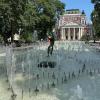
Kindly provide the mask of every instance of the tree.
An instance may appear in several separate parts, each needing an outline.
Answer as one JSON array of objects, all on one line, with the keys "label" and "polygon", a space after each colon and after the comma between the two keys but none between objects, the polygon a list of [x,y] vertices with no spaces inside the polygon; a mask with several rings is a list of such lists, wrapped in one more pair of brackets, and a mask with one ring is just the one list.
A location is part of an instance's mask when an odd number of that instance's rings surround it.
[{"label": "tree", "polygon": [[3,37],[5,42],[7,42],[7,40],[10,36],[13,43],[13,39],[14,33],[18,32],[18,29],[21,28],[23,29],[23,33],[22,36],[27,33],[33,34],[31,33],[35,30],[37,30],[38,34],[38,38],[40,39],[42,38],[46,38],[46,34],[48,30],[52,30],[53,26],[54,27],[58,16],[63,12],[64,8],[64,4],[59,1],[61,0],[4,0],[0,1],[0,33],[1,33]]},{"label": "tree", "polygon": [[24,0],[2,0],[2,2],[0,2],[0,24],[1,22],[0,29],[0,34],[1,32],[5,42],[7,42],[7,40],[10,36],[13,43],[13,38],[14,34],[18,29],[21,23],[21,21],[20,16],[23,15],[23,14],[25,10],[26,2],[28,1]]},{"label": "tree", "polygon": [[0,32],[1,36],[3,36],[4,41],[7,42],[7,38],[9,38],[9,31],[7,35],[7,30],[8,32],[10,27],[9,23],[10,25],[9,19],[10,21],[9,17],[10,13],[11,15],[10,8],[7,2],[4,1],[6,0],[2,0],[2,2],[0,2]]},{"label": "tree", "polygon": [[91,0],[91,1],[94,5],[94,10],[91,15],[91,19],[93,23],[94,29],[94,31],[99,38],[100,36],[100,0]]},{"label": "tree", "polygon": [[46,38],[46,34],[47,32],[52,30],[55,26],[56,21],[59,14],[63,14],[62,13],[64,10],[65,5],[62,3],[60,2],[62,1],[56,0],[35,0],[36,10],[38,13],[38,15],[40,19],[36,25],[37,26],[35,26],[38,31],[38,33],[39,39],[44,38]]}]

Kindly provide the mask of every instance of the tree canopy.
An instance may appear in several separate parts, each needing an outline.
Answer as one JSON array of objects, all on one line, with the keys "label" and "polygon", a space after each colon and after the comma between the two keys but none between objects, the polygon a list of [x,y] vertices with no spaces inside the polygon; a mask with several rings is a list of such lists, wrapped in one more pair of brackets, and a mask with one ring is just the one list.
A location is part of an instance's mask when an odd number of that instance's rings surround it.
[{"label": "tree canopy", "polygon": [[96,35],[100,37],[100,0],[91,0],[91,1],[94,5],[94,9],[91,15],[92,23],[93,21],[94,30],[96,34]]},{"label": "tree canopy", "polygon": [[16,32],[18,32],[19,28],[22,28],[23,30],[22,34],[27,34],[31,33],[35,30],[37,30],[38,34],[38,38],[46,38],[46,34],[48,30],[52,30],[53,27],[55,27],[55,22],[56,24],[57,19],[59,16],[64,10],[65,5],[59,0],[1,0],[0,3],[0,33],[2,36],[5,42],[7,42],[7,40],[10,36],[13,42],[13,37]]}]

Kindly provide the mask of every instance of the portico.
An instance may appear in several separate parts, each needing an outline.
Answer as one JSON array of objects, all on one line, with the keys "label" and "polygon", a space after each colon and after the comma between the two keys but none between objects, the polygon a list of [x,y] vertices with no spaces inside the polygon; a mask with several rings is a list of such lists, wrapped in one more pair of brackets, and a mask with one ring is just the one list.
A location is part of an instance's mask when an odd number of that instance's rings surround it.
[{"label": "portico", "polygon": [[77,26],[79,27],[63,27],[62,26],[61,31],[62,35],[61,33],[61,39],[64,40],[80,40],[84,33],[84,27],[83,27]]}]

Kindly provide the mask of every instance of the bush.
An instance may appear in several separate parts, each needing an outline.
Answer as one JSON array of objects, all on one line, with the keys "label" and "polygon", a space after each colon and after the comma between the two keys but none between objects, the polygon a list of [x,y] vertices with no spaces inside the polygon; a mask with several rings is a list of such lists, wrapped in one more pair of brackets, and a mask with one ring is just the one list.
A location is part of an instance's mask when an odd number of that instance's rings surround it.
[{"label": "bush", "polygon": [[81,37],[81,41],[89,41],[90,40],[90,36],[84,35]]},{"label": "bush", "polygon": [[29,43],[33,42],[33,37],[32,33],[23,33],[20,38],[20,42],[21,41],[25,43]]}]

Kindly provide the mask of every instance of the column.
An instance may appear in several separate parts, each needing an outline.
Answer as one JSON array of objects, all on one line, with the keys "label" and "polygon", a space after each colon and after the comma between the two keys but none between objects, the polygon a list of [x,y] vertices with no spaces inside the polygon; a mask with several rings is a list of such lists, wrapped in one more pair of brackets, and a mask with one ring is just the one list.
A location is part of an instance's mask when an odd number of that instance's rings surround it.
[{"label": "column", "polygon": [[81,38],[83,35],[83,28],[81,28]]},{"label": "column", "polygon": [[70,28],[68,28],[68,40],[70,40]]},{"label": "column", "polygon": [[62,28],[61,34],[61,38],[62,40],[66,40],[65,32],[65,28]]},{"label": "column", "polygon": [[78,38],[80,41],[80,36],[81,38],[80,33],[80,27],[79,30]]},{"label": "column", "polygon": [[75,28],[72,29],[74,29],[74,33],[73,40],[75,40]]}]

